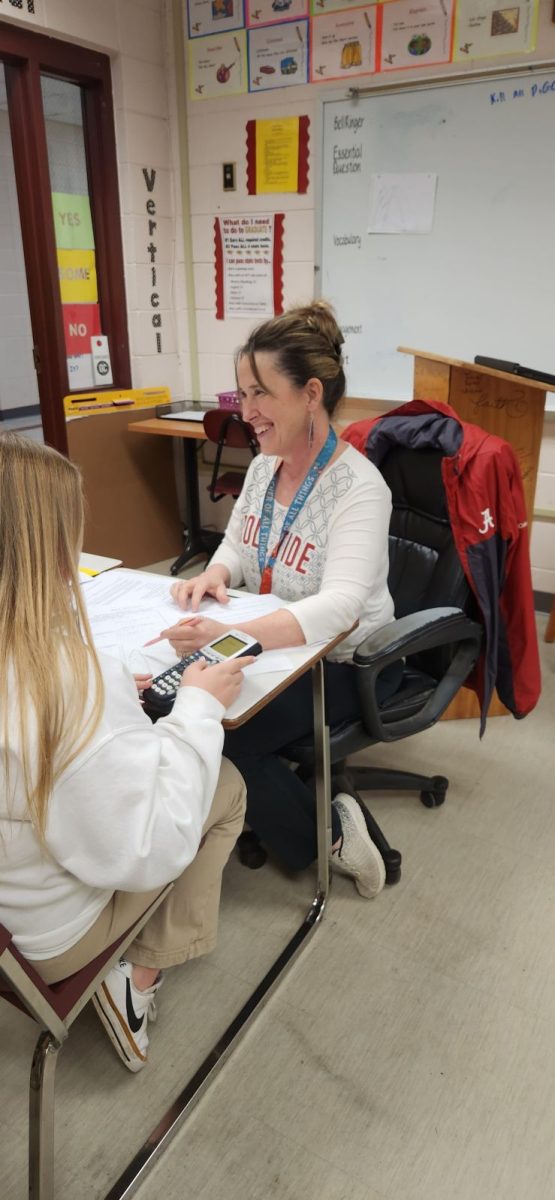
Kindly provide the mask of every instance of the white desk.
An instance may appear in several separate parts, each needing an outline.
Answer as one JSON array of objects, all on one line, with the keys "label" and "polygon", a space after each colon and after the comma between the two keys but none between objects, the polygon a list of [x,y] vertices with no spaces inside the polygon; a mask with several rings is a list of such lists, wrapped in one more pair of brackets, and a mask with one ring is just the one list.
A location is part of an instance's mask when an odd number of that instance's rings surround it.
[{"label": "white desk", "polygon": [[313,687],[315,783],[317,814],[317,878],[315,892],[303,921],[269,970],[194,1074],[185,1084],[180,1094],[155,1127],[139,1151],[107,1194],[106,1200],[122,1200],[131,1196],[220,1070],[237,1043],[321,921],[329,892],[329,851],[331,844],[331,785],[329,751],[329,730],[326,722],[324,688],[324,657],[347,633],[326,643],[286,650],[290,664],[289,670],[245,677],[240,695],[228,711],[223,723],[225,728],[235,728],[245,723],[278,694],[307,670],[311,670]]}]

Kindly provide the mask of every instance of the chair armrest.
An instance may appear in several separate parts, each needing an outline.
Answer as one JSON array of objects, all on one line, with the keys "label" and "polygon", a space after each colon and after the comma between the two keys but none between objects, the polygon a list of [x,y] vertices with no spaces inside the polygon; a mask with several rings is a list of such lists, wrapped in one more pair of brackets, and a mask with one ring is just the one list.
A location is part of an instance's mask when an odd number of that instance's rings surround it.
[{"label": "chair armrest", "polygon": [[[482,629],[459,609],[446,607],[425,610],[394,621],[371,634],[357,648],[353,657],[357,669],[357,684],[361,701],[364,723],[371,737],[377,741],[394,741],[430,727],[438,720],[458,691],[477,660],[482,639]],[[445,646],[458,647],[445,674],[439,681],[432,694],[417,714],[394,721],[384,722],[376,699],[375,686],[377,677],[384,667],[405,657]]]}]

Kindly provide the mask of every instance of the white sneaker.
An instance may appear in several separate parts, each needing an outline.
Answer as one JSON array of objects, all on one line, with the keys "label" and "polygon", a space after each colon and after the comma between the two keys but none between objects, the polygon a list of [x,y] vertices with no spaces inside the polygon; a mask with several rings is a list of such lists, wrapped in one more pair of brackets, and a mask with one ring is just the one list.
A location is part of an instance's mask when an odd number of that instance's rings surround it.
[{"label": "white sneaker", "polygon": [[341,848],[331,852],[330,863],[333,869],[352,877],[359,892],[364,898],[374,898],[384,887],[386,875],[383,858],[369,836],[362,810],[355,799],[346,793],[340,793],[334,798],[333,803],[340,818],[343,838]]},{"label": "white sneaker", "polygon": [[132,965],[123,958],[111,969],[92,998],[95,1009],[118,1055],[130,1071],[137,1072],[146,1065],[148,1045],[147,1025],[149,1017],[155,1018],[155,996],[162,982],[162,976],[148,989],[141,991],[134,987],[132,980]]}]

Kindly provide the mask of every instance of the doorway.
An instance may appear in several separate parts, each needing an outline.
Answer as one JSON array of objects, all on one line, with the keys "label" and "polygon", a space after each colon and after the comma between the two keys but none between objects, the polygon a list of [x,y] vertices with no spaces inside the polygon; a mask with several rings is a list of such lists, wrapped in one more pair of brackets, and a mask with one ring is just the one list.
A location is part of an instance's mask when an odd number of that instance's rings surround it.
[{"label": "doorway", "polygon": [[72,393],[131,386],[110,66],[109,57],[71,44],[34,34],[0,22],[0,313],[0,428],[17,428],[67,453],[64,398]]}]

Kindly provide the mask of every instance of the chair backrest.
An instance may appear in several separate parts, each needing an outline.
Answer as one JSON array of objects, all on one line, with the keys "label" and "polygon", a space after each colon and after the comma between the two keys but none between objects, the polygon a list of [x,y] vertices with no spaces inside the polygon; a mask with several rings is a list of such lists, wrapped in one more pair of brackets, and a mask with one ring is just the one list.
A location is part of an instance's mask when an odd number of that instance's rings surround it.
[{"label": "chair backrest", "polygon": [[208,439],[220,447],[226,446],[237,449],[250,449],[253,455],[257,453],[258,447],[252,426],[243,420],[239,414],[221,409],[215,409],[205,413],[203,420],[204,429]]},{"label": "chair backrest", "polygon": [[241,449],[249,449],[253,458],[258,452],[258,445],[254,431],[251,425],[243,421],[240,414],[221,409],[215,409],[204,414],[203,423],[207,438],[217,445],[211,480],[208,488],[211,501],[216,502],[226,495],[238,496],[241,490],[245,471],[237,469],[220,474],[220,462],[224,448]]},{"label": "chair backrest", "polygon": [[[393,447],[379,465],[392,494],[393,509],[390,525],[389,551],[390,556],[389,586],[395,605],[395,613],[398,618],[427,608],[449,606],[460,607],[469,617],[474,615],[474,604],[454,542],[448,514],[441,472],[442,453],[438,450],[416,450],[403,447]],[[436,677],[448,669],[447,651],[429,651],[410,660],[412,665]]]}]

